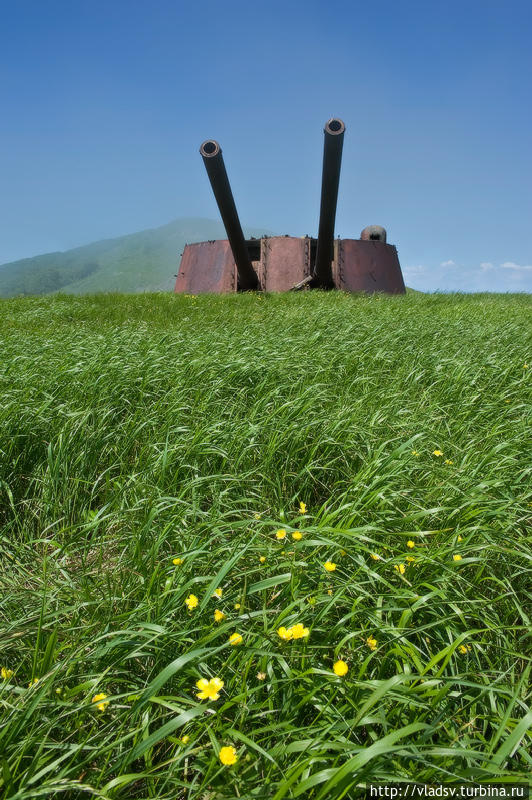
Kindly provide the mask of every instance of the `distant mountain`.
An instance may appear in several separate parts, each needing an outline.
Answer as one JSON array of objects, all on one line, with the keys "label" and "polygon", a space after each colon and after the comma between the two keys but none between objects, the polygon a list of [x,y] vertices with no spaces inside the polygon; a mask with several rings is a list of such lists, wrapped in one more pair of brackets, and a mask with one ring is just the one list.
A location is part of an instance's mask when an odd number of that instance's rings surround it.
[{"label": "distant mountain", "polygon": [[[181,218],[161,227],[101,241],[66,251],[46,254],[0,265],[0,297],[10,297],[20,295],[41,295],[59,291],[69,293],[84,293],[116,291],[130,293],[146,291],[170,291],[173,287],[181,254],[186,243],[226,238],[222,223],[208,219],[193,219]],[[261,229],[247,229],[243,232],[248,237],[271,233]]]}]

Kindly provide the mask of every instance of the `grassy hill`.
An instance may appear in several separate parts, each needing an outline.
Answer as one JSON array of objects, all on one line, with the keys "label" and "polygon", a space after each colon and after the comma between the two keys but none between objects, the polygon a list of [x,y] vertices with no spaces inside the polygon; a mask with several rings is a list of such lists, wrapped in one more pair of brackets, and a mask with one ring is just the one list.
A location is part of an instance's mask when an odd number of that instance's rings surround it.
[{"label": "grassy hill", "polygon": [[[10,297],[20,295],[41,295],[59,291],[71,293],[165,291],[173,288],[180,256],[186,243],[226,237],[222,223],[206,219],[178,219],[164,226],[98,242],[66,251],[41,255],[5,264],[0,266],[0,297]],[[260,229],[246,229],[246,236],[259,236],[267,232]]]},{"label": "grassy hill", "polygon": [[38,797],[193,800],[357,798],[367,783],[529,780],[532,734],[530,589],[532,584],[531,382],[532,308],[527,295],[356,296],[316,292],[284,295],[176,296],[171,294],[33,298],[0,301],[0,796],[20,800]]}]

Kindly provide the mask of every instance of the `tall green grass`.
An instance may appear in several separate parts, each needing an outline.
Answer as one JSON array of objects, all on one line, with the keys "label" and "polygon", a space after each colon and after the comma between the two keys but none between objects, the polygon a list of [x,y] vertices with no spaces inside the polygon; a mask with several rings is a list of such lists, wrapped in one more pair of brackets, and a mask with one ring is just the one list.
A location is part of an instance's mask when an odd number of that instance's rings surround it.
[{"label": "tall green grass", "polygon": [[[530,418],[531,303],[528,295],[361,297],[319,292],[279,296],[179,297],[170,295],[63,297],[0,302],[0,625],[0,796],[20,800],[37,797],[159,798],[197,800],[224,798],[351,798],[369,781],[518,781],[530,773],[531,559],[532,482]],[[218,700],[198,700],[197,680],[217,677],[225,682]],[[309,636],[284,642],[277,629],[301,623]],[[221,763],[219,749],[233,746],[239,759],[232,766]],[[339,678],[331,668],[341,658],[349,672]],[[199,602],[191,611],[184,602],[192,594]],[[228,641],[235,631],[243,636],[240,645]],[[226,615],[215,623],[215,608]]]}]

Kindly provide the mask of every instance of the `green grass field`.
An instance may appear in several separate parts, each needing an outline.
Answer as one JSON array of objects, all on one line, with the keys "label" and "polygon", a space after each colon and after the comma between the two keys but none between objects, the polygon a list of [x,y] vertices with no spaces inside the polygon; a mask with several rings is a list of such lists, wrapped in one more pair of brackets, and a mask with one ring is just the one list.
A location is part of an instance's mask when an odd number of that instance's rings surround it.
[{"label": "green grass field", "polygon": [[[532,306],[528,295],[356,297],[334,292],[275,296],[181,297],[162,295],[31,298],[0,301],[0,667],[0,796],[8,798],[163,798],[170,800],[356,798],[369,781],[523,781],[531,769],[532,475],[530,397]],[[204,692],[200,700],[197,681],[215,679]],[[335,675],[335,662],[346,662],[347,674]]]}]

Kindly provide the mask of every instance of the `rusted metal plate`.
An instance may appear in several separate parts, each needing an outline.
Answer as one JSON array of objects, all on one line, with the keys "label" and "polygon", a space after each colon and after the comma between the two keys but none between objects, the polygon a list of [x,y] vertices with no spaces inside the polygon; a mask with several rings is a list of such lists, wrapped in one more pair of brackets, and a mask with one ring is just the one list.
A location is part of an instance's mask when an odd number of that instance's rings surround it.
[{"label": "rusted metal plate", "polygon": [[198,294],[203,293],[227,293],[236,291],[237,285],[236,266],[228,240],[218,240],[186,245],[183,253],[174,291],[178,293]]},{"label": "rusted metal plate", "polygon": [[261,241],[261,262],[259,274],[259,280],[263,290],[273,292],[289,291],[298,283],[310,274],[310,240],[307,236],[302,238],[290,237],[264,237]]},{"label": "rusted metal plate", "polygon": [[357,292],[381,292],[399,294],[405,294],[405,287],[396,248],[381,241],[369,240],[342,239],[335,242],[335,261],[333,265],[333,274],[336,288]]}]

